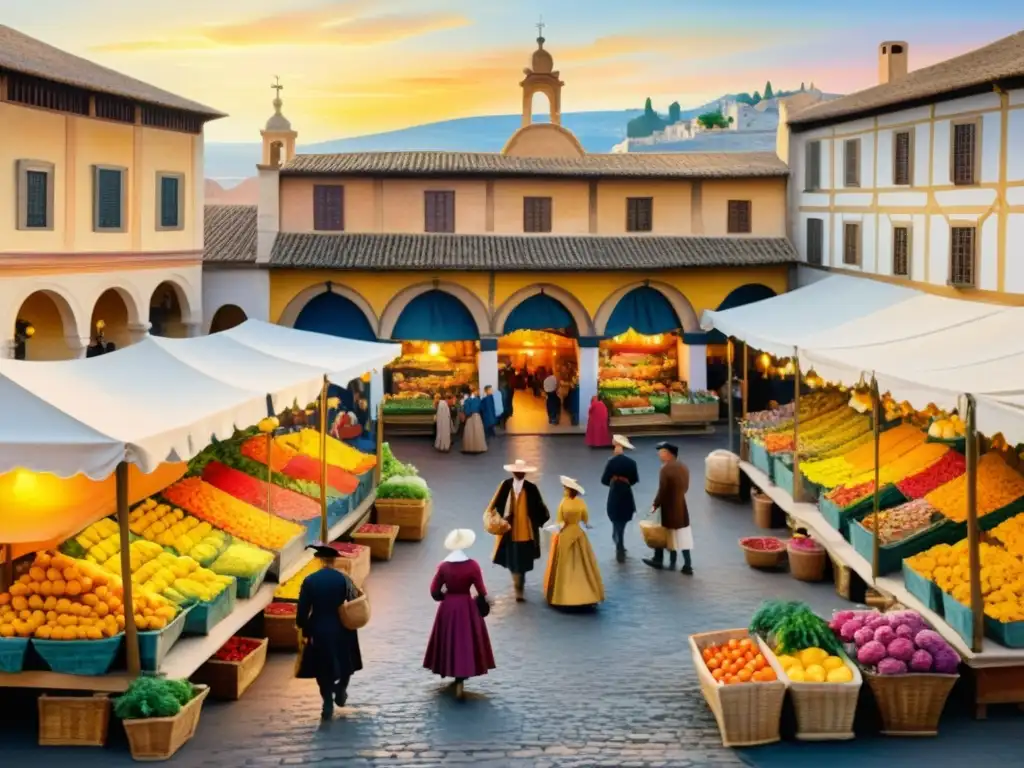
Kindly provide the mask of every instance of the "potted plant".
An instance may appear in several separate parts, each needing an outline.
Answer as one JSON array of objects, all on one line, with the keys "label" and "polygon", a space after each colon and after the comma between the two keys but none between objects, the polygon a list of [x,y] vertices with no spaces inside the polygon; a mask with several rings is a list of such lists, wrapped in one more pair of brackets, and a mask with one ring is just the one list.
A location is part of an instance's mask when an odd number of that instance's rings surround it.
[{"label": "potted plant", "polygon": [[386,479],[378,485],[375,505],[377,523],[385,525],[399,525],[398,539],[419,541],[425,537],[431,513],[430,491],[425,481],[420,477],[412,475],[407,476],[395,475]]},{"label": "potted plant", "polygon": [[168,760],[195,734],[203,702],[210,691],[205,685],[195,686],[187,680],[171,680],[149,676],[135,679],[124,694],[117,699],[114,706],[114,714],[123,721],[133,759],[147,761]]}]

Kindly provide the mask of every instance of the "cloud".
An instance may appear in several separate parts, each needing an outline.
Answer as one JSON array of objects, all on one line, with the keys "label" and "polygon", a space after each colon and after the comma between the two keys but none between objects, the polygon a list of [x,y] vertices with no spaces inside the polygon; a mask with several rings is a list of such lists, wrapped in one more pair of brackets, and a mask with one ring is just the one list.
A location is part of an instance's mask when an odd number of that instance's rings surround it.
[{"label": "cloud", "polygon": [[319,46],[330,45],[371,46],[395,42],[433,32],[462,27],[472,23],[463,15],[440,13],[406,14],[372,14],[373,9],[381,6],[368,0],[336,0],[325,6],[290,11],[243,22],[207,25],[180,30],[165,38],[118,42],[94,46],[91,50],[107,53],[134,53],[138,52],[207,50],[269,46]]}]

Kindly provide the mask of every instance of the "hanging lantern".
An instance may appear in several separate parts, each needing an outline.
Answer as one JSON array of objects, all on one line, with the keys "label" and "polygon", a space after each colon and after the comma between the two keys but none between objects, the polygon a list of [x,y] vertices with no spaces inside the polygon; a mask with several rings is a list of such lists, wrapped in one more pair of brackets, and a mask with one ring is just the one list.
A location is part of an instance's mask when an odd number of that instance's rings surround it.
[{"label": "hanging lantern", "polygon": [[771,366],[771,356],[766,353],[762,353],[757,359],[757,368],[763,372],[768,373]]}]

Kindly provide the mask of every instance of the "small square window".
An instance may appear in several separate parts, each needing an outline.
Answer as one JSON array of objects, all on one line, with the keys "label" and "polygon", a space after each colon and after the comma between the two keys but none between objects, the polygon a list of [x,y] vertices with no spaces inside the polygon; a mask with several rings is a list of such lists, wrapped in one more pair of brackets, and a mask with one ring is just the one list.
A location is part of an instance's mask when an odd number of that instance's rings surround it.
[{"label": "small square window", "polygon": [[313,189],[314,193],[314,231],[344,231],[344,185],[315,185]]},{"label": "small square window", "polygon": [[184,175],[176,173],[157,172],[157,193],[156,230],[181,230],[184,226]]},{"label": "small square window", "polygon": [[54,210],[54,164],[30,160],[18,160],[17,165],[17,230],[52,230]]},{"label": "small square window", "polygon": [[744,200],[728,200],[727,231],[730,234],[748,234],[752,232],[752,218],[751,214],[752,202]]},{"label": "small square window", "polygon": [[94,209],[94,232],[126,232],[127,185],[126,181],[127,169],[121,167],[93,165]]},{"label": "small square window", "polygon": [[531,233],[550,233],[552,229],[552,197],[524,197],[524,232]]},{"label": "small square window", "polygon": [[632,232],[651,232],[653,229],[653,198],[649,197],[636,198],[632,197],[627,199],[627,231]]},{"label": "small square window", "polygon": [[971,186],[978,183],[978,154],[977,150],[978,122],[973,120],[968,122],[952,124],[951,151],[951,175],[953,184],[959,186]]},{"label": "small square window", "polygon": [[442,191],[425,191],[425,232],[432,233],[455,233],[455,191],[450,190]]}]

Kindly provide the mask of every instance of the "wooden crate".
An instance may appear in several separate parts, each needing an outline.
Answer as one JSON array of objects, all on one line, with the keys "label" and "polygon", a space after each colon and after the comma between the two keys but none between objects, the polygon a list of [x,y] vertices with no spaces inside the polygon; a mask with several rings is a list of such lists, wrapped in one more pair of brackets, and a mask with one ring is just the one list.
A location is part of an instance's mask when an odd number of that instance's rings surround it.
[{"label": "wooden crate", "polygon": [[432,503],[430,499],[421,500],[403,499],[382,499],[378,497],[374,502],[377,524],[399,525],[398,540],[409,541],[421,541],[425,536],[432,513]]},{"label": "wooden crate", "polygon": [[719,413],[719,404],[715,403],[671,403],[669,417],[673,423],[690,424],[709,423],[717,421]]},{"label": "wooden crate", "polygon": [[159,718],[149,718],[123,721],[133,759],[137,761],[164,761],[169,759],[195,734],[203,703],[210,691],[207,686],[199,686],[198,694],[173,717]]},{"label": "wooden crate", "polygon": [[371,567],[371,552],[368,546],[360,545],[359,554],[352,556],[341,552],[336,560],[336,568],[344,572],[350,577],[357,587],[361,588],[369,575]]},{"label": "wooden crate", "polygon": [[388,533],[362,533],[358,530],[351,534],[352,541],[369,547],[371,559],[388,561],[392,558],[394,543],[398,535],[399,526],[391,526],[392,530]]},{"label": "wooden crate", "polygon": [[233,701],[239,700],[244,693],[255,681],[265,666],[268,648],[268,641],[265,637],[258,647],[240,662],[221,661],[212,658],[203,664],[193,677],[193,682],[206,684],[214,698]]},{"label": "wooden crate", "polygon": [[38,699],[39,724],[38,743],[42,746],[105,746],[109,727],[111,704],[108,694],[95,694],[91,696],[50,696],[42,693]]},{"label": "wooden crate", "polygon": [[269,614],[264,611],[263,618],[264,634],[267,639],[269,650],[292,651],[297,651],[299,646],[298,639],[298,629],[296,625],[296,617],[294,613],[290,615]]}]

